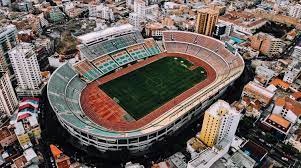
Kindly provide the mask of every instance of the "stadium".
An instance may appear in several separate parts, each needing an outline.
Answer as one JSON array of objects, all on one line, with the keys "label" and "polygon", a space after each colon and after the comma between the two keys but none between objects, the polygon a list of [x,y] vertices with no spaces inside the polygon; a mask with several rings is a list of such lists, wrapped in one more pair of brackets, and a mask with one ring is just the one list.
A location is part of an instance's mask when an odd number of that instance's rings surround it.
[{"label": "stadium", "polygon": [[109,28],[98,32],[93,32],[78,37],[81,60],[73,65],[66,63],[54,71],[49,81],[47,89],[48,98],[51,106],[62,126],[83,145],[88,146],[92,145],[101,151],[116,151],[126,149],[132,152],[146,151],[154,142],[162,140],[166,136],[174,133],[182,127],[198,118],[202,111],[221,96],[229,85],[242,74],[244,67],[244,61],[240,55],[230,50],[220,41],[210,37],[190,32],[176,31],[163,31],[163,40],[160,44],[151,38],[144,39],[141,34],[130,25],[123,25],[118,27]]}]

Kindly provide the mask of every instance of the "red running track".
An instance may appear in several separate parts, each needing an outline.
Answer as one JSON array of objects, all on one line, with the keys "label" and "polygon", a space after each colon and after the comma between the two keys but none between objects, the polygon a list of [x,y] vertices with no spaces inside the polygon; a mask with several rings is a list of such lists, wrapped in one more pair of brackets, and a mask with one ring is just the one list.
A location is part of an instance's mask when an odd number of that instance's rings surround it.
[{"label": "red running track", "polygon": [[[174,106],[179,104],[189,97],[214,81],[216,77],[215,71],[210,65],[203,61],[195,57],[189,55],[177,53],[161,53],[161,54],[154,56],[122,69],[118,71],[105,76],[87,85],[87,87],[82,91],[80,100],[82,108],[84,112],[91,120],[97,124],[109,129],[116,131],[128,131],[140,128],[144,126],[159,117]],[[186,59],[194,63],[194,65],[203,67],[207,72],[207,78],[191,88],[164,104],[160,107],[148,114],[142,118],[136,121],[135,120],[130,122],[124,119],[124,116],[128,113],[110,97],[98,87],[100,85],[119,77],[137,69],[153,62],[164,57],[181,57]]]}]

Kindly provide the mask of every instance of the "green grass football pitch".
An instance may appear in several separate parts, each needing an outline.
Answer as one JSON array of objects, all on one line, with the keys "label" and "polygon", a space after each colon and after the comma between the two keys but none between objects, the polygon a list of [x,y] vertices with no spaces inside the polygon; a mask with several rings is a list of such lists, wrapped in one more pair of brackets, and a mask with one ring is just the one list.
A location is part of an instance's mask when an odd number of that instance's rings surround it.
[{"label": "green grass football pitch", "polygon": [[138,69],[99,86],[102,90],[114,100],[135,119],[138,120],[157,108],[202,81],[207,78],[207,73],[202,67],[190,68],[194,65],[187,60],[181,58],[169,57],[165,57],[156,61]]}]

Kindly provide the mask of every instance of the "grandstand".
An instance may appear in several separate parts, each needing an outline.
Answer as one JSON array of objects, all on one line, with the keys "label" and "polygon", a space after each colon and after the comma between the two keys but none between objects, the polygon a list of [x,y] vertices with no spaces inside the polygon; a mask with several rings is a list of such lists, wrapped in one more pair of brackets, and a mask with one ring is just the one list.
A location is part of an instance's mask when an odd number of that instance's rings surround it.
[{"label": "grandstand", "polygon": [[132,57],[124,50],[119,51],[114,53],[111,53],[110,55],[119,65],[120,66],[127,64],[133,61],[134,61]]},{"label": "grandstand", "polygon": [[146,51],[143,46],[144,45],[137,45],[129,47],[126,49],[129,54],[130,54],[133,59],[137,60],[142,59],[146,57],[150,56]]},{"label": "grandstand", "polygon": [[76,71],[80,72],[78,73],[87,79],[87,80],[92,81],[98,78],[102,75],[102,72],[101,72],[97,69],[89,62],[85,59],[84,60],[73,65],[73,66],[76,70]]},{"label": "grandstand", "polygon": [[106,55],[99,57],[92,61],[92,64],[96,67],[102,72],[105,74],[113,70],[114,70],[120,66],[108,55]]},{"label": "grandstand", "polygon": [[144,42],[144,46],[145,48],[151,56],[154,55],[156,55],[160,53],[161,52],[160,49],[154,40],[155,39],[150,38],[149,39],[145,39]]},{"label": "grandstand", "polygon": [[[116,151],[126,149],[132,152],[138,152],[146,150],[156,141],[161,140],[168,135],[172,134],[184,125],[196,119],[202,111],[223,94],[229,85],[240,76],[244,68],[244,62],[239,54],[234,54],[227,49],[223,43],[210,37],[190,32],[172,31],[163,31],[163,52],[153,39],[143,39],[140,33],[128,25],[86,35],[79,37],[81,55],[83,60],[73,65],[65,63],[54,72],[49,80],[47,88],[48,99],[62,126],[83,145],[87,146],[92,145],[102,151]],[[173,76],[182,78],[186,85],[192,79],[194,84],[183,88],[179,85],[179,79],[173,79]],[[143,103],[149,100],[156,101],[163,100],[158,106],[146,107]],[[182,89],[173,94],[166,92],[166,99],[163,94],[159,96],[157,95],[173,87]],[[124,103],[130,103],[135,109],[138,115],[129,112],[129,107]],[[124,93],[124,87],[132,89],[131,93]],[[160,72],[168,72],[169,76],[165,79]],[[152,99],[142,93],[153,93]],[[167,59],[179,62],[159,62]],[[126,95],[131,102],[124,102]],[[182,76],[182,72],[186,74],[187,80]],[[125,43],[120,43],[123,39],[127,39]],[[169,71],[168,66],[176,71]],[[138,101],[131,101],[137,97]],[[181,73],[176,75],[170,73]],[[196,74],[192,74],[195,69]],[[142,79],[137,81],[138,77]],[[139,112],[148,112],[144,114]]]}]

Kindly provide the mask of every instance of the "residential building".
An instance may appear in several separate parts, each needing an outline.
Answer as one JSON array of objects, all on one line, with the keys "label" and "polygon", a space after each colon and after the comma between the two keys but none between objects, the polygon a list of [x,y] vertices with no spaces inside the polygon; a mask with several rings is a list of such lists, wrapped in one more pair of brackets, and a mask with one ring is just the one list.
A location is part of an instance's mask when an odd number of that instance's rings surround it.
[{"label": "residential building", "polygon": [[294,82],[294,80],[298,78],[301,71],[301,62],[297,61],[299,60],[295,60],[288,66],[287,70],[284,75],[283,80],[283,81],[288,83],[290,84]]},{"label": "residential building", "polygon": [[0,72],[0,112],[4,113],[10,116],[10,115],[14,114],[14,113],[18,106],[18,101],[16,96],[8,74],[8,72],[4,73]]},{"label": "residential building", "polygon": [[265,124],[271,127],[281,133],[287,135],[292,125],[291,122],[287,120],[280,115],[276,114],[270,114],[272,115],[268,115],[263,122]]},{"label": "residential building", "polygon": [[254,17],[256,16],[252,13],[244,11],[230,11],[227,13],[219,17],[219,22],[227,26],[229,31],[234,32],[243,35],[253,35],[256,31],[258,29],[267,23],[266,19],[265,19],[258,17]]},{"label": "residential building", "polygon": [[215,26],[218,20],[219,12],[218,10],[213,9],[209,8],[205,8],[205,9],[198,10],[197,18],[197,22],[195,30],[197,33],[202,34],[209,36],[213,36],[212,35],[214,31]]},{"label": "residential building", "polygon": [[251,47],[256,50],[261,52],[263,54],[270,56],[276,55],[282,53],[284,45],[283,41],[279,38],[275,38],[275,37],[265,33],[260,32],[255,35],[250,37],[249,40],[250,38]]},{"label": "residential building", "polygon": [[34,152],[33,148],[29,148],[25,150],[24,150],[23,154],[15,159],[13,161],[12,168],[16,168],[33,167],[39,167],[39,158],[35,151]]},{"label": "residential building", "polygon": [[280,115],[284,118],[292,123],[296,123],[298,119],[301,115],[301,104],[296,100],[292,99],[288,97],[283,97],[285,98],[278,98],[276,99],[274,108],[272,112],[274,114]]},{"label": "residential building", "polygon": [[64,22],[65,18],[65,14],[60,10],[58,6],[52,6],[48,14],[49,18],[50,21],[54,23],[57,23]]},{"label": "residential building", "polygon": [[145,30],[146,36],[155,38],[156,39],[161,39],[162,37],[162,31],[166,30],[162,24],[155,22],[157,23],[149,23],[145,25]]},{"label": "residential building", "polygon": [[227,139],[232,141],[234,137],[240,118],[240,114],[236,109],[232,107],[226,102],[222,100],[218,100],[217,102],[212,105],[207,109],[205,113],[201,131],[199,136],[201,141],[208,146],[211,147],[220,142],[222,139],[227,137]]},{"label": "residential building", "polygon": [[141,20],[138,14],[136,13],[130,13],[129,16],[128,20],[130,24],[137,28],[141,27],[140,26]]},{"label": "residential building", "polygon": [[1,27],[0,28],[0,72],[5,72],[9,69],[10,74],[13,74],[13,71],[10,62],[8,51],[15,47],[17,44],[17,38],[16,40],[17,31],[16,26],[12,25],[7,25],[9,26]]},{"label": "residential building", "polygon": [[32,113],[28,111],[26,111],[18,113],[18,115],[14,125],[15,127],[15,133],[19,142],[21,147],[24,149],[26,149],[32,146],[35,144],[39,143],[38,141],[41,137],[41,130],[39,124],[37,120],[37,115],[36,113]]},{"label": "residential building", "polygon": [[2,127],[0,130],[0,144],[2,148],[6,147],[12,144],[16,141],[17,141],[17,138],[14,132],[10,127],[6,125],[7,126]]},{"label": "residential building", "polygon": [[51,144],[50,147],[50,149],[54,158],[56,165],[57,168],[66,168],[70,167],[71,164],[70,159],[67,155],[66,155],[54,145]]},{"label": "residential building", "polygon": [[[215,162],[221,158],[229,151],[231,144],[232,140],[227,139],[227,137],[225,137],[221,139],[221,141],[216,144],[211,148],[208,148],[203,151],[196,157],[189,161],[187,165],[187,168],[210,168]],[[235,129],[236,131],[236,128]]]},{"label": "residential building", "polygon": [[114,20],[114,15],[112,9],[108,7],[103,5],[104,4],[97,5],[89,4],[88,8],[89,12],[89,16],[92,17],[96,17],[108,20]]},{"label": "residential building", "polygon": [[299,4],[294,4],[290,6],[289,11],[289,15],[292,17],[300,19],[301,17],[301,5]]},{"label": "residential building", "polygon": [[273,97],[275,93],[272,92],[267,89],[256,83],[251,81],[246,85],[245,86],[242,93],[242,97],[246,96],[254,100],[254,103],[257,99],[263,106],[266,106],[271,103]]},{"label": "residential building", "polygon": [[18,86],[16,89],[17,95],[20,97],[32,96],[31,97],[42,95],[41,94],[44,87],[38,62],[35,51],[34,52],[32,45],[29,43],[25,43],[23,42],[19,44],[9,52],[10,59],[13,67],[18,84]]},{"label": "residential building", "polygon": [[140,18],[141,17],[143,19],[145,18],[146,10],[145,12],[146,8],[146,4],[144,0],[134,0],[134,12],[138,14]]},{"label": "residential building", "polygon": [[7,7],[11,7],[11,0],[0,0],[0,6]]}]

